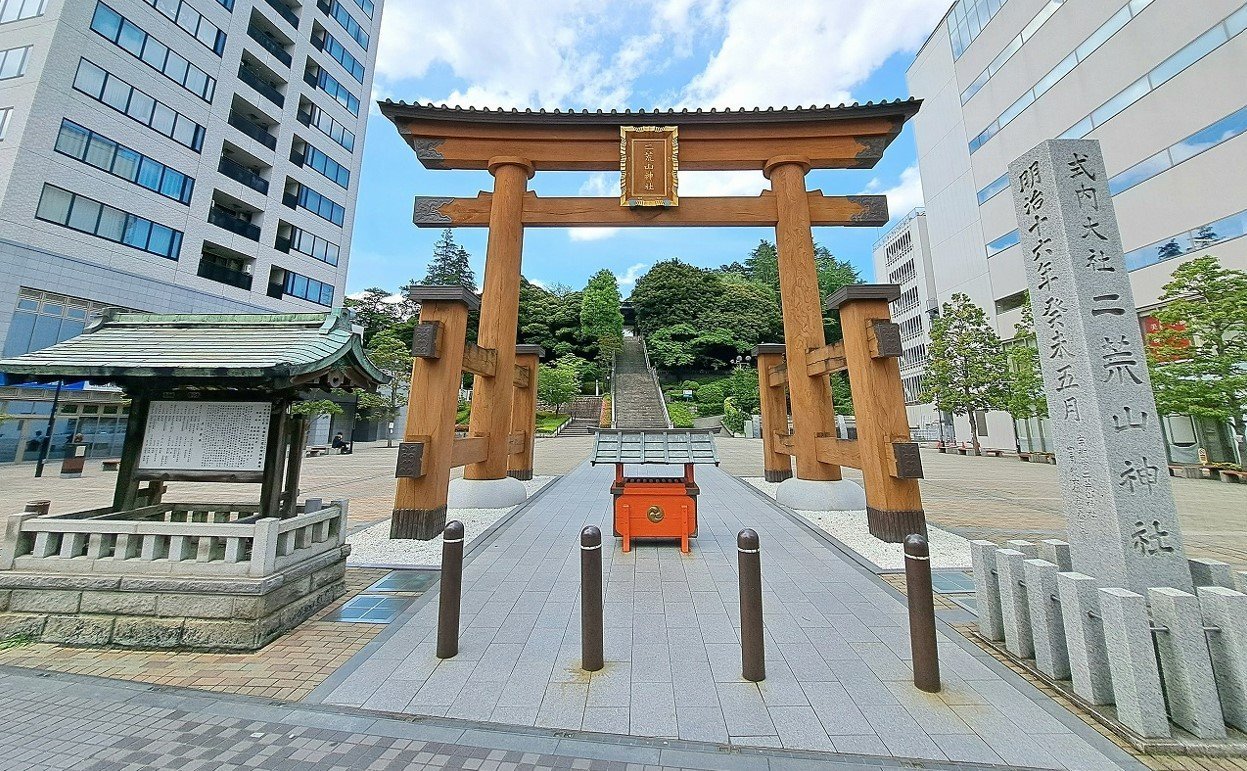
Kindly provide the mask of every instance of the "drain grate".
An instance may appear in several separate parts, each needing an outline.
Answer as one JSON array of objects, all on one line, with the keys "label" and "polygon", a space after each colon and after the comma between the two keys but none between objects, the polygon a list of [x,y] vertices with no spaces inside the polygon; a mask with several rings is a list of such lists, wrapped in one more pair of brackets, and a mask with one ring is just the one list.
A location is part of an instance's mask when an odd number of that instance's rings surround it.
[{"label": "drain grate", "polygon": [[429,589],[439,579],[440,570],[394,570],[372,585],[365,592],[385,592],[422,593]]},{"label": "drain grate", "polygon": [[326,616],[323,620],[352,623],[366,623],[387,624],[395,620],[399,614],[413,602],[412,598],[362,594],[346,602],[337,610]]},{"label": "drain grate", "polygon": [[957,594],[972,593],[976,590],[971,574],[959,571],[954,572],[932,572],[932,585],[935,592],[942,594]]}]

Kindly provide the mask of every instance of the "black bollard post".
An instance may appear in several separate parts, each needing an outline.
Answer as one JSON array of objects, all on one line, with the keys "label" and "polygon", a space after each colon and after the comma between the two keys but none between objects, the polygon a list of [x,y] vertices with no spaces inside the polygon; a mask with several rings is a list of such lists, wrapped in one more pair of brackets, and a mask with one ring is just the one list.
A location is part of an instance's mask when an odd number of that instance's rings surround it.
[{"label": "black bollard post", "polygon": [[742,675],[744,679],[756,682],[766,679],[763,630],[762,593],[759,538],[754,530],[746,528],[738,533],[739,594],[742,649]]},{"label": "black bollard post", "polygon": [[436,656],[443,659],[455,657],[458,652],[462,581],[462,569],[464,538],[464,525],[458,521],[452,521],[446,524],[443,535],[443,542]]},{"label": "black bollard post", "polygon": [[904,545],[907,599],[915,686],[921,690],[933,693],[941,690],[929,550],[929,545],[925,537],[919,534],[912,534],[905,538]]},{"label": "black bollard post", "polygon": [[597,671],[603,668],[604,659],[603,626],[602,558],[601,553],[602,538],[600,529],[595,526],[587,526],[582,529],[580,537],[581,559],[581,612],[582,668],[586,671]]}]

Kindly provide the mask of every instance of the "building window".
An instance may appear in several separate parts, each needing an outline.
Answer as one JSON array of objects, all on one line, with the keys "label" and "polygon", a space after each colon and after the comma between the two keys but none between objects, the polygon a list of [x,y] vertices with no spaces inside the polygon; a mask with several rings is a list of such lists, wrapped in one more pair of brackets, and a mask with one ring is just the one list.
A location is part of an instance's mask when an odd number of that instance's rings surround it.
[{"label": "building window", "polygon": [[0,24],[8,23],[41,16],[46,8],[47,0],[0,0]]},{"label": "building window", "polygon": [[172,260],[177,260],[183,236],[182,232],[91,199],[45,183],[36,214],[36,218],[131,247]]},{"label": "building window", "polygon": [[25,75],[32,45],[23,47],[0,51],[0,80],[17,78]]},{"label": "building window", "polygon": [[374,3],[370,0],[354,0],[357,5],[361,8],[370,19],[373,18],[374,10]]},{"label": "building window", "polygon": [[292,150],[291,161],[298,165],[310,167],[344,189],[349,188],[350,170],[340,164],[312,145],[305,143],[305,151],[301,154]]},{"label": "building window", "polygon": [[989,258],[1020,242],[1019,231],[1015,229],[986,245],[987,257]]},{"label": "building window", "polygon": [[1205,151],[1247,132],[1247,106],[1219,120],[1153,156],[1112,177],[1108,183],[1111,194],[1117,195]]},{"label": "building window", "polygon": [[205,131],[203,127],[142,91],[133,87],[84,58],[80,62],[74,82],[74,88],[187,147],[197,152],[201,150]]},{"label": "building window", "polygon": [[3,141],[6,137],[13,110],[13,107],[0,108],[0,141]]},{"label": "building window", "polygon": [[995,308],[998,315],[1021,307],[1025,304],[1028,293],[1024,290],[1005,297],[1001,298],[995,300]]},{"label": "building window", "polygon": [[349,152],[353,152],[355,140],[355,135],[344,126],[329,115],[317,105],[309,102],[300,108],[297,118],[304,124],[316,128],[336,142]]},{"label": "building window", "polygon": [[88,300],[23,287],[19,289],[17,305],[11,320],[2,355],[7,358],[39,350],[71,338],[82,332],[89,317],[113,306]]},{"label": "building window", "polygon": [[954,60],[959,58],[1004,4],[1007,0],[958,0],[950,11],[947,20],[947,27]]},{"label": "building window", "polygon": [[338,226],[343,226],[345,211],[344,207],[306,185],[295,182],[292,192],[287,192],[284,198],[284,203],[291,208],[300,207]]},{"label": "building window", "polygon": [[194,179],[126,146],[118,143],[64,118],[55,145],[56,151],[183,204],[189,204],[193,193]]},{"label": "building window", "polygon": [[334,286],[288,270],[273,266],[270,273],[269,296],[279,299],[287,295],[296,297],[329,307],[333,306]]},{"label": "building window", "polygon": [[330,34],[318,25],[313,34],[312,42],[317,49],[326,53],[343,67],[349,75],[359,82],[363,83],[365,69],[362,63],[347,51],[345,47]]},{"label": "building window", "polygon": [[330,96],[354,115],[358,116],[360,105],[359,99],[348,89],[322,68],[316,65],[309,58],[304,78],[306,82],[319,88]]},{"label": "building window", "polygon": [[300,228],[290,226],[284,222],[279,224],[279,232],[285,228],[289,227],[289,234],[285,236],[279,235],[276,240],[275,247],[279,250],[288,253],[292,251],[304,254],[333,266],[338,266],[340,248],[335,244]]},{"label": "building window", "polygon": [[224,49],[227,35],[214,24],[205,18],[185,0],[144,0],[150,5],[155,8],[203,45],[220,57]]},{"label": "building window", "polygon": [[1213,245],[1241,237],[1247,233],[1247,209],[1219,220],[1125,253],[1126,270],[1132,271],[1167,260],[1205,249]]},{"label": "building window", "polygon": [[351,37],[367,52],[369,45],[369,35],[338,0],[319,0],[318,4],[321,9],[334,18]]},{"label": "building window", "polygon": [[204,71],[165,45],[103,2],[98,2],[92,19],[91,29],[151,67],[186,90],[207,102],[211,102],[215,89],[216,81]]},{"label": "building window", "polygon": [[231,12],[232,12],[234,8],[235,0],[216,0],[222,7]]}]

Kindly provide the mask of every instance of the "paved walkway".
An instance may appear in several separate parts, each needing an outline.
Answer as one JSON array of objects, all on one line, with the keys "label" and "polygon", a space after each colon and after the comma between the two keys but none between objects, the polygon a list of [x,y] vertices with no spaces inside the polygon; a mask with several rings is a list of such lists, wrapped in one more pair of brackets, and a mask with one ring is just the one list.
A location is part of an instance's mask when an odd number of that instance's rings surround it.
[{"label": "paved walkway", "polygon": [[[606,668],[591,675],[580,670],[577,533],[584,524],[596,524],[609,534],[609,486],[612,470],[582,466],[558,481],[473,554],[465,570],[460,656],[439,662],[434,653],[436,602],[417,604],[308,698],[328,704],[528,726],[711,742],[734,746],[768,746],[895,759],[912,758],[1077,769],[1139,768],[1130,757],[948,628],[939,636],[945,688],[939,696],[921,693],[911,686],[905,607],[894,591],[836,551],[827,542],[720,470],[701,470],[700,533],[689,556],[670,546],[641,546],[625,556],[616,547],[603,549],[606,578]],[[757,685],[740,679],[735,534],[748,525],[762,537],[768,679]]]},{"label": "paved walkway", "polygon": [[[451,720],[403,720],[357,711],[302,706],[67,675],[42,675],[0,666],[0,771],[284,771],[407,770],[455,768],[536,771],[573,768],[597,771],[653,771],[657,769],[836,771],[881,771],[903,767],[850,758],[834,762],[809,754],[774,751],[730,751],[711,745],[566,735],[548,731],[498,728]],[[980,766],[923,765],[932,769],[972,769]]]}]

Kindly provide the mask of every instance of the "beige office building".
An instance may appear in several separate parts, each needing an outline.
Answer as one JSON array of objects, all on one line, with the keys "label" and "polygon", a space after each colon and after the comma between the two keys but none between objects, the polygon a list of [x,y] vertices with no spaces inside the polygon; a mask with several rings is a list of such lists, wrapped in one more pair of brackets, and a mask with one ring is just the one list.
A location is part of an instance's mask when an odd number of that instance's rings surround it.
[{"label": "beige office building", "polygon": [[[1148,325],[1162,289],[1177,265],[1198,255],[1215,254],[1228,266],[1247,270],[1247,136],[1247,89],[1242,86],[1247,60],[1247,2],[1229,0],[957,0],[923,46],[907,74],[911,93],[925,100],[915,124],[932,270],[939,302],[964,292],[989,313],[1003,339],[1013,337],[1027,283],[1006,174],[1007,164],[1045,138],[1092,138],[1101,141],[1142,324]],[[1173,415],[1165,421],[1174,461],[1194,461],[1202,446],[1212,459],[1228,459],[1233,451],[1223,426]],[[1038,424],[1016,426],[1010,415],[990,413],[977,422],[985,446],[1042,449],[1047,439]],[[969,423],[963,418],[956,421],[958,439],[968,439]]]}]

